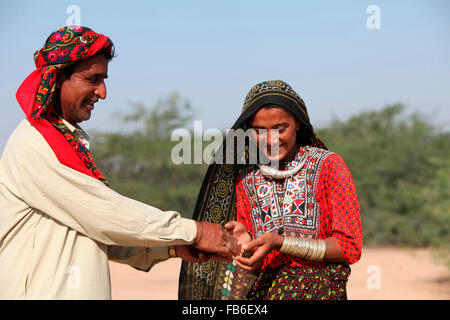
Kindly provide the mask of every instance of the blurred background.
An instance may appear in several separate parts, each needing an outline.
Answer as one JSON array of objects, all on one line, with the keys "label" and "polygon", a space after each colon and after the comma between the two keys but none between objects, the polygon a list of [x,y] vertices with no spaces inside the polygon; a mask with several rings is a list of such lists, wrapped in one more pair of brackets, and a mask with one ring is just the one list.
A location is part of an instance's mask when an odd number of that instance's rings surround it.
[{"label": "blurred background", "polygon": [[[80,24],[111,37],[115,45],[117,57],[109,64],[108,98],[98,103],[89,122],[80,124],[93,138],[92,151],[97,164],[115,190],[122,194],[165,210],[176,210],[186,217],[191,217],[207,164],[173,164],[170,151],[178,142],[170,141],[171,134],[175,128],[193,129],[193,120],[202,121],[204,131],[210,128],[225,130],[231,127],[239,115],[246,94],[254,84],[267,80],[281,79],[290,84],[304,99],[317,134],[331,150],[342,156],[353,174],[361,207],[365,247],[361,261],[354,265],[349,285],[349,299],[450,299],[450,89],[450,3],[446,1],[243,1],[214,2],[210,1],[56,1],[1,1],[0,6],[0,34],[4,40],[0,56],[1,71],[0,88],[3,115],[0,119],[0,152],[11,133],[24,116],[15,99],[15,92],[26,76],[34,70],[33,53],[42,46],[50,33],[65,25]],[[123,266],[111,264],[114,299],[175,299],[179,264],[167,261],[167,267],[145,274]],[[157,273],[167,272],[167,280],[152,282]]]}]

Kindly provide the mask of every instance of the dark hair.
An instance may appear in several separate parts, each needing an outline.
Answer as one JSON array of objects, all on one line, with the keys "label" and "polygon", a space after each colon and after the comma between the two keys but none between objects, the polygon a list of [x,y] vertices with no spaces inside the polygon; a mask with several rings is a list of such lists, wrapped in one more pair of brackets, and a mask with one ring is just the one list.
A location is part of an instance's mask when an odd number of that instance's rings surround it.
[{"label": "dark hair", "polygon": [[[60,76],[62,76],[66,78],[70,78],[72,74],[73,74],[75,70],[83,60],[80,60],[62,69],[61,70]],[[92,56],[90,58],[98,56],[103,55],[109,63],[115,56],[115,51],[113,46],[110,53],[107,49],[102,49],[96,53]]]},{"label": "dark hair", "polygon": [[291,111],[284,107],[279,105],[273,104],[266,104],[262,106],[261,109],[273,109],[278,108],[282,109],[291,115],[295,120],[299,121],[299,120],[296,115],[294,115]]}]

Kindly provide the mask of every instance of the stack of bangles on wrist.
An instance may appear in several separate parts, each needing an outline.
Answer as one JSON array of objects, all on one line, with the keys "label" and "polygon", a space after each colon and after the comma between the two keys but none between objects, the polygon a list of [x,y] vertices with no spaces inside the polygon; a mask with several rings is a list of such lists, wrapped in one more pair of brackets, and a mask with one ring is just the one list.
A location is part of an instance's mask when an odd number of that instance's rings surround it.
[{"label": "stack of bangles on wrist", "polygon": [[323,261],[326,249],[326,244],[324,240],[320,239],[315,240],[311,239],[299,238],[289,237],[285,237],[282,246],[279,251],[282,253],[299,257],[309,260],[314,261]]}]

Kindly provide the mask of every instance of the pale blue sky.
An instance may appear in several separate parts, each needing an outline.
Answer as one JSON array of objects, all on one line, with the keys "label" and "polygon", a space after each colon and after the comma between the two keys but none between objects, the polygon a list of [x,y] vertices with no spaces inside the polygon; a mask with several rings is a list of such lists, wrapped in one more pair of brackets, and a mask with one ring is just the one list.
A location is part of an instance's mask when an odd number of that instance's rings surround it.
[{"label": "pale blue sky", "polygon": [[[450,1],[272,1],[73,1],[4,1],[0,2],[0,33],[3,43],[0,53],[0,64],[3,76],[0,80],[0,93],[3,115],[0,119],[0,152],[12,130],[24,116],[15,99],[15,93],[21,82],[34,68],[33,53],[42,46],[49,34],[65,24],[69,15],[65,11],[70,4],[78,5],[81,10],[81,24],[110,36],[116,46],[117,57],[110,64],[107,100],[97,104],[91,119],[80,125],[88,130],[120,130],[118,123],[111,121],[111,113],[129,110],[131,102],[142,102],[150,106],[159,98],[175,90],[191,101],[196,110],[196,119],[204,121],[204,128],[229,128],[238,116],[246,93],[255,84],[265,80],[282,79],[289,83],[305,100],[314,126],[319,127],[329,122],[334,116],[344,119],[363,110],[380,108],[389,103],[404,102],[412,109],[434,115],[432,120],[438,123],[450,123]],[[381,8],[381,30],[370,30],[365,26],[368,15],[365,10],[371,4]]]}]

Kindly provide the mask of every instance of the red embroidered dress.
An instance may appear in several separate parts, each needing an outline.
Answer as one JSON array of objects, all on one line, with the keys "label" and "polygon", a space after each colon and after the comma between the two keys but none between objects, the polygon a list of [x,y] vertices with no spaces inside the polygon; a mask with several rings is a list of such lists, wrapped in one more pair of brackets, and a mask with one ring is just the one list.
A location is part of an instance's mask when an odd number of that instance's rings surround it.
[{"label": "red embroidered dress", "polygon": [[[304,101],[286,82],[278,80],[260,82],[251,88],[245,99],[241,114],[231,129],[248,130],[251,118],[264,107],[279,107],[290,113],[301,124],[296,134],[296,143],[300,146],[296,155],[284,164],[283,169],[297,168],[298,163],[305,163],[303,168],[291,177],[274,181],[262,175],[258,166],[238,163],[212,163],[209,167],[200,191],[193,219],[200,221],[209,221],[223,224],[238,219],[256,237],[266,232],[277,232],[288,236],[307,237],[312,239],[334,237],[338,242],[345,257],[345,263],[314,262],[282,254],[275,250],[266,256],[256,280],[253,275],[231,264],[213,261],[202,265],[183,262],[180,274],[180,299],[346,299],[346,284],[350,271],[349,264],[356,262],[361,255],[362,235],[358,204],[352,178],[349,171],[341,157],[327,150],[325,145],[314,132]],[[243,159],[245,155],[235,148],[233,156],[237,159]],[[227,147],[229,141],[225,138],[223,148]]]},{"label": "red embroidered dress", "polygon": [[[237,219],[249,229],[255,238],[266,232],[276,232],[293,237],[303,237],[313,239],[324,239],[332,236],[337,240],[344,255],[346,264],[352,264],[359,260],[361,254],[362,240],[362,230],[360,218],[360,207],[358,202],[352,177],[342,158],[336,154],[323,149],[308,146],[301,147],[295,157],[285,164],[286,169],[294,168],[306,156],[307,160],[302,169],[292,177],[281,180],[271,180],[262,175],[257,166],[250,166],[240,171],[236,185]],[[263,259],[262,272],[267,268],[275,269],[281,265],[296,267],[316,266],[324,265],[324,262],[315,262],[288,255],[282,254],[278,250],[274,250]]]}]

